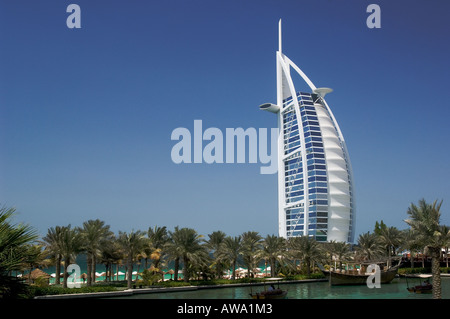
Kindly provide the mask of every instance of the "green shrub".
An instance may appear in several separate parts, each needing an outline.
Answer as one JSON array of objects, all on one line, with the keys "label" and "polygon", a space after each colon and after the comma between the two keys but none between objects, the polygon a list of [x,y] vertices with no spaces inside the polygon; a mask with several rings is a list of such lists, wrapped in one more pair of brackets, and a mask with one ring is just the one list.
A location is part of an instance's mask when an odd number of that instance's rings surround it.
[{"label": "green shrub", "polygon": [[145,269],[142,274],[142,284],[146,286],[150,286],[156,283],[161,279],[161,275],[159,273],[150,271],[147,269]]},{"label": "green shrub", "polygon": [[96,286],[76,288],[66,288],[51,286],[44,287],[34,286],[31,287],[33,297],[34,296],[53,295],[70,294],[83,293],[102,292],[117,291],[118,288],[110,286]]},{"label": "green shrub", "polygon": [[441,273],[445,273],[446,274],[450,273],[450,267],[441,267],[440,269]]}]

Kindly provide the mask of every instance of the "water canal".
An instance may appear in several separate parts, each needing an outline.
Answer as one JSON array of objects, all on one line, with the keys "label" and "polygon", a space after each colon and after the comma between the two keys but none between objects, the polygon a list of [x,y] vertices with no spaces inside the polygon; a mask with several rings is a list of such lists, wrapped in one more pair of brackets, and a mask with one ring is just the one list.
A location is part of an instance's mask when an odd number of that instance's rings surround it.
[{"label": "water canal", "polygon": [[[407,291],[407,287],[421,284],[419,278],[395,278],[391,283],[381,285],[381,288],[373,288],[371,289],[366,286],[330,286],[328,282],[318,282],[298,283],[280,284],[280,288],[288,289],[288,299],[432,299],[431,294],[415,294]],[[191,291],[161,292],[155,293],[135,294],[131,296],[123,296],[118,298],[145,299],[249,299],[249,293],[258,291],[265,288],[261,286],[246,286],[242,287],[230,287],[199,289]],[[442,277],[442,299],[450,299],[450,277]]]}]

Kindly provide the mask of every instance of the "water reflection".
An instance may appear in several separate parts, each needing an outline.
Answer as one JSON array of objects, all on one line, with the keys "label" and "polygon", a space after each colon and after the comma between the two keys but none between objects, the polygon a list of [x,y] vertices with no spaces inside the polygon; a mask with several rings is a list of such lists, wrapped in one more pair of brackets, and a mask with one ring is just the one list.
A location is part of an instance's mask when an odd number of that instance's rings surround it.
[{"label": "water reflection", "polygon": [[[431,299],[431,294],[416,294],[408,292],[406,288],[409,286],[418,285],[420,282],[415,279],[396,278],[389,284],[385,284],[378,288],[371,289],[366,286],[330,286],[328,282],[299,283],[293,284],[285,284],[279,285],[288,290],[288,299]],[[245,287],[201,289],[193,291],[168,292],[162,293],[142,294],[138,294],[128,297],[134,299],[249,299],[249,293],[261,290],[263,286],[256,286],[250,287]],[[442,295],[443,299],[450,299],[450,278],[442,278]]]}]

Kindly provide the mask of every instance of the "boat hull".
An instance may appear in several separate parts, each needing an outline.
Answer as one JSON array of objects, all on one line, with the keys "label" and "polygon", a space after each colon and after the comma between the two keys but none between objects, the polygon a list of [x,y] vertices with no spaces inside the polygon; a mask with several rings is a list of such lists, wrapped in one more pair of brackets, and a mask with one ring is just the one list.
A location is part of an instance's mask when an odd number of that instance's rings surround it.
[{"label": "boat hull", "polygon": [[[329,277],[331,285],[367,285],[367,280],[370,274],[358,275],[360,274],[350,274],[334,272],[327,271],[323,271],[324,274]],[[391,269],[386,271],[382,271],[380,275],[380,283],[383,284],[390,283],[395,277],[397,273],[397,268]]]},{"label": "boat hull", "polygon": [[411,287],[407,288],[408,291],[412,293],[421,294],[428,294],[432,293],[432,285],[428,285],[424,286],[419,286]]}]

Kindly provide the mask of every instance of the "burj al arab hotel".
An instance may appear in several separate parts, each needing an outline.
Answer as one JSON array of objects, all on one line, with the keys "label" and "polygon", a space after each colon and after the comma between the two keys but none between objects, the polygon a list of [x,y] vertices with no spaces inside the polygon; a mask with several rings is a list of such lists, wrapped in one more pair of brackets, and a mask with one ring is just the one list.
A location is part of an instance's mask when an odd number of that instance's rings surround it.
[{"label": "burj al arab hotel", "polygon": [[[260,105],[260,109],[276,114],[278,125],[278,204],[279,236],[286,238],[301,236],[310,236],[321,242],[326,241],[353,242],[355,218],[352,169],[345,141],[338,124],[330,108],[325,99],[326,94],[333,91],[328,88],[317,88],[301,69],[282,53],[281,20],[279,20],[279,47],[276,53],[277,79],[277,104],[267,103]],[[311,92],[299,92],[294,85],[290,72],[297,72],[310,88]]]}]

